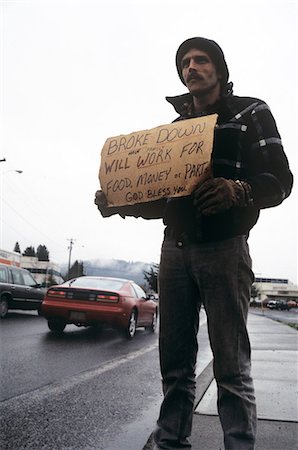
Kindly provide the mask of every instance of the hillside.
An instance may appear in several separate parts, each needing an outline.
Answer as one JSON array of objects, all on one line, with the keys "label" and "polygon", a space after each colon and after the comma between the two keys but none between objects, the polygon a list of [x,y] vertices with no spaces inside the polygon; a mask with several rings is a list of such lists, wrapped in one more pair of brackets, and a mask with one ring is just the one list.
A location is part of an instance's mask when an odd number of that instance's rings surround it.
[{"label": "hillside", "polygon": [[149,271],[151,267],[154,263],[148,263],[131,261],[117,260],[107,260],[98,259],[94,260],[89,260],[83,261],[84,265],[84,269],[85,275],[117,277],[122,278],[130,279],[134,281],[140,285],[144,285],[145,281],[144,278],[143,271]]}]

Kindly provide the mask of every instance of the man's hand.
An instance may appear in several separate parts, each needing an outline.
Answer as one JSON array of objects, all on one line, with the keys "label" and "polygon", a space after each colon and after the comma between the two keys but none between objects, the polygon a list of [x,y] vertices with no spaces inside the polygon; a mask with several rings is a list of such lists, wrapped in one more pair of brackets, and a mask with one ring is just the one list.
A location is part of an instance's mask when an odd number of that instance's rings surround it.
[{"label": "man's hand", "polygon": [[95,197],[94,202],[98,207],[99,211],[102,208],[106,208],[107,206],[107,200],[106,196],[102,190],[97,190],[95,194]]},{"label": "man's hand", "polygon": [[108,207],[107,200],[105,193],[101,190],[98,190],[97,192],[96,190],[94,202],[97,206],[100,212],[103,217],[108,217],[118,212],[115,208]]},{"label": "man's hand", "polygon": [[107,199],[105,194],[102,190],[98,190],[97,192],[96,190],[94,202],[97,206],[100,212],[103,217],[109,217],[115,214],[119,214],[121,217],[125,218],[125,216],[119,211],[119,207],[108,206]]},{"label": "man's hand", "polygon": [[195,190],[193,194],[194,200],[194,204],[203,215],[210,215],[220,213],[225,211],[235,206],[242,207],[246,205],[246,193],[242,182],[223,178],[213,178],[206,181]]}]

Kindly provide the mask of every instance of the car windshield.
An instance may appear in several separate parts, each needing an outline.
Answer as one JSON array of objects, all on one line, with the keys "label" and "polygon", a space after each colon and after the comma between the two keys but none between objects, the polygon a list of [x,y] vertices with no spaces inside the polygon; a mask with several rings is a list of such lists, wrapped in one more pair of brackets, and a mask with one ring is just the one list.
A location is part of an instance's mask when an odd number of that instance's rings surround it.
[{"label": "car windshield", "polygon": [[66,283],[64,284],[69,285],[72,287],[79,287],[92,288],[106,290],[117,290],[115,291],[121,290],[122,286],[123,286],[124,282],[123,280],[114,279],[100,278],[82,277]]}]

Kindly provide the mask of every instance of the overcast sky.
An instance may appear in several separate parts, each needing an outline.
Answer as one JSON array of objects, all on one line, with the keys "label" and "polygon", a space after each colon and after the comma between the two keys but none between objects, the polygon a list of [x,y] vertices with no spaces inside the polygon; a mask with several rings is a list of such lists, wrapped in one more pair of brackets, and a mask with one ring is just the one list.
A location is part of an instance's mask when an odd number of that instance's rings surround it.
[{"label": "overcast sky", "polygon": [[[2,1],[1,6],[1,128],[0,159],[6,158],[6,162],[0,162],[2,194],[1,248],[12,251],[17,240],[23,250],[28,246],[47,245],[52,261],[60,263],[67,262],[69,239],[74,238],[73,259],[111,258],[132,261],[158,262],[164,227],[160,220],[148,221],[141,219],[115,217],[103,219],[93,203],[94,193],[99,187],[98,175],[101,149],[106,138],[170,123],[177,115],[165,100],[165,96],[185,93],[185,89],[175,70],[175,53],[181,42],[189,37],[202,36],[216,40],[224,50],[235,94],[261,98],[268,103],[276,120],[292,170],[297,177],[298,120],[297,113],[297,1],[281,0],[235,1],[145,0],[123,1],[60,0]],[[261,216],[249,239],[254,271],[257,275],[288,278],[297,283],[297,186],[290,197],[278,207],[262,211]],[[23,170],[20,175],[13,170]]]}]

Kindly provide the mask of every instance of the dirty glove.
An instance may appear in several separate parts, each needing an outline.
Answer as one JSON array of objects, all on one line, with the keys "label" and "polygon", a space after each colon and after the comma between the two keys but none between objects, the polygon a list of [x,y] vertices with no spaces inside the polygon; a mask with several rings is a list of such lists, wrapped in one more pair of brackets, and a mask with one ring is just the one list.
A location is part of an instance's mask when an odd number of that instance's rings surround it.
[{"label": "dirty glove", "polygon": [[118,214],[123,218],[125,219],[125,215],[124,212],[123,207],[113,206],[108,206],[107,199],[105,193],[101,190],[97,190],[95,194],[95,197],[94,202],[97,206],[100,212],[103,217],[109,217],[113,215]]},{"label": "dirty glove", "polygon": [[207,180],[195,190],[193,194],[194,200],[194,204],[200,212],[205,215],[210,215],[224,212],[232,207],[243,207],[249,205],[250,186],[245,182],[237,180],[236,181],[223,178],[212,178]]},{"label": "dirty glove", "polygon": [[114,214],[118,214],[118,208],[114,207],[109,207],[107,201],[107,199],[105,193],[101,190],[97,190],[95,194],[95,197],[94,202],[97,206],[100,212],[103,217],[108,217]]},{"label": "dirty glove", "polygon": [[101,190],[97,190],[95,194],[94,204],[95,203],[97,205],[99,210],[103,207],[107,207],[107,199],[105,193]]}]

